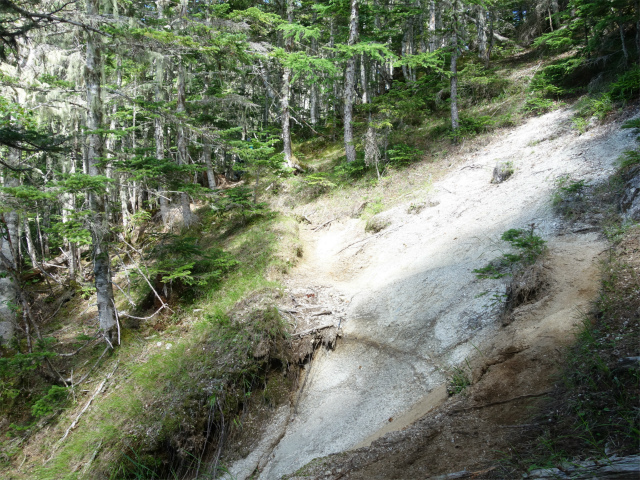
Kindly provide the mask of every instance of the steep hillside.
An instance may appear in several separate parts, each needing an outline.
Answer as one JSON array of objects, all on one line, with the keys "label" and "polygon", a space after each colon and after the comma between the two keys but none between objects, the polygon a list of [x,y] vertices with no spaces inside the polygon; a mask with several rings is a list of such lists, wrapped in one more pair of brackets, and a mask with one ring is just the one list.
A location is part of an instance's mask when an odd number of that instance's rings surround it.
[{"label": "steep hillside", "polygon": [[[534,407],[550,394],[569,345],[600,290],[600,262],[606,258],[608,243],[594,222],[566,220],[551,205],[560,178],[592,185],[605,183],[614,172],[619,155],[635,146],[635,135],[619,127],[624,121],[639,114],[631,108],[622,118],[579,135],[571,126],[572,109],[562,109],[530,120],[484,145],[471,147],[444,176],[427,190],[415,191],[412,200],[372,217],[383,227],[377,233],[365,231],[365,220],[344,217],[304,227],[305,256],[286,282],[291,292],[307,289],[325,309],[333,310],[336,294],[348,305],[343,315],[328,316],[329,323],[340,329],[335,349],[317,351],[294,405],[265,430],[281,432],[252,462],[229,467],[234,478],[248,478],[259,471],[259,478],[276,478],[294,472],[315,457],[360,448],[393,431],[371,447],[339,456],[301,476],[330,474],[326,478],[341,478],[358,466],[352,478],[415,478],[484,466],[503,456],[514,439],[513,431],[528,423]],[[510,228],[531,231],[546,241],[546,250],[533,267],[530,291],[506,312],[502,308],[510,293],[509,278],[479,280],[473,272],[500,257],[509,247],[499,236]],[[513,173],[504,183],[490,183],[496,163],[508,164]],[[470,382],[463,395],[448,396],[447,389],[452,380]],[[285,292],[281,308],[295,311],[297,302]]]}]

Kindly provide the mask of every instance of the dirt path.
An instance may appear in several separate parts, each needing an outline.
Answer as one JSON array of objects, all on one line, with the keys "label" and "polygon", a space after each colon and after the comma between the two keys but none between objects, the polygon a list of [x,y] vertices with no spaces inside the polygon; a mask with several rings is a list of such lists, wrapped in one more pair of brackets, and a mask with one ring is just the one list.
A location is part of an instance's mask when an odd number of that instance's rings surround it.
[{"label": "dirt path", "polygon": [[[292,472],[315,458],[364,446],[388,432],[406,427],[432,409],[452,408],[443,387],[453,368],[468,363],[475,367],[471,411],[476,408],[472,402],[497,403],[496,415],[490,407],[482,408],[483,418],[475,417],[477,437],[486,425],[518,421],[524,405],[547,388],[558,357],[555,350],[570,339],[578,310],[587,308],[598,286],[597,257],[607,246],[594,235],[570,231],[551,211],[550,201],[555,179],[564,174],[591,182],[609,175],[619,154],[633,145],[633,136],[613,124],[596,128],[579,137],[570,127],[570,111],[558,111],[533,119],[491,143],[435,185],[421,212],[410,214],[406,204],[384,213],[390,225],[374,237],[364,233],[362,220],[342,219],[318,230],[305,232],[306,258],[290,279],[291,289],[330,287],[347,306],[341,324],[343,335],[334,351],[320,351],[314,360],[299,401],[273,451],[260,462],[260,479],[275,479]],[[478,281],[472,272],[500,254],[497,239],[506,229],[532,225],[549,241],[548,292],[538,304],[519,310],[512,324],[502,328],[495,305],[479,294],[487,290],[504,293],[504,281]],[[456,448],[456,434],[449,438],[443,426],[438,434],[428,436],[435,451],[423,445],[422,451],[447,453],[448,463],[469,452]],[[511,162],[516,172],[505,184],[489,184],[496,161]],[[454,431],[459,420],[470,422],[463,411],[449,417]],[[390,478],[376,475],[376,461],[368,461],[372,469],[360,478]],[[234,468],[237,478],[244,478],[253,472]],[[388,437],[407,435],[415,426]],[[415,450],[407,444],[402,455]],[[418,478],[404,473],[397,478]],[[523,395],[523,402],[509,400]],[[484,448],[489,452],[492,440]]]}]

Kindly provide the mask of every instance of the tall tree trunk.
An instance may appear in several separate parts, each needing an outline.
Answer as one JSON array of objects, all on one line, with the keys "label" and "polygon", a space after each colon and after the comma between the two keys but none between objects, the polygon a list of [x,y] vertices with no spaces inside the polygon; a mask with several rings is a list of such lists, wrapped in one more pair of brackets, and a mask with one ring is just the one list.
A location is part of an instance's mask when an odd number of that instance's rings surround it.
[{"label": "tall tree trunk", "polygon": [[[284,66],[282,80],[281,103],[281,119],[284,159],[285,163],[290,169],[294,167],[292,152],[290,125],[290,84],[292,73],[291,68]],[[286,16],[289,23],[293,23],[293,0],[287,0],[286,5]],[[289,36],[285,40],[285,51],[290,52],[293,50],[293,38]]]},{"label": "tall tree trunk", "polygon": [[[335,141],[336,139],[337,114],[337,108],[338,88],[337,81],[333,81],[332,84],[332,112],[333,116],[332,123],[332,140]],[[330,20],[330,37],[329,46],[331,50],[335,47],[335,18],[332,16]],[[331,54],[334,58],[335,58],[335,54]]]},{"label": "tall tree trunk", "polygon": [[[176,111],[179,117],[186,111],[186,96],[185,69],[183,60],[179,58],[178,69],[177,98],[177,105]],[[183,124],[178,124],[177,129],[176,142],[177,146],[178,160],[179,165],[188,165],[186,134]],[[187,228],[193,224],[194,220],[191,210],[189,196],[184,192],[180,192],[180,207],[182,215],[183,226]]]},{"label": "tall tree trunk", "polygon": [[[111,338],[116,325],[108,243],[109,228],[105,214],[106,199],[104,195],[90,192],[89,197],[90,208],[92,212],[90,224],[93,248],[92,252],[97,299],[99,326],[107,338]],[[101,56],[99,38],[96,34],[90,31],[85,31],[86,39],[86,53],[85,76],[87,112],[86,126],[89,132],[87,136],[87,165],[89,175],[96,176],[100,175],[99,166],[102,155],[102,138],[96,131],[102,128],[101,69]],[[87,14],[90,20],[98,14],[97,0],[87,0],[86,5]]]},{"label": "tall tree trunk", "polygon": [[[164,159],[164,122],[162,116],[158,115],[154,121],[155,156],[161,164]],[[155,100],[158,104],[163,100],[162,89],[162,85],[164,77],[164,57],[156,58],[155,87]],[[158,191],[161,216],[163,224],[166,227],[168,223],[169,211],[169,204],[168,193],[160,186]]]},{"label": "tall tree trunk", "polygon": [[[16,303],[19,285],[15,281],[15,277],[11,271],[17,269],[18,221],[18,214],[14,211],[6,211],[1,218],[5,228],[0,228],[0,253],[5,261],[0,262],[0,345],[13,340],[17,318],[14,307]],[[8,168],[4,173],[2,185],[6,187],[18,187],[19,181]],[[10,148],[7,160],[10,165],[18,165],[20,160],[20,151]]]},{"label": "tall tree trunk", "polygon": [[207,178],[209,187],[212,191],[216,189],[216,181],[211,159],[211,143],[206,139],[204,139],[203,153],[203,157],[204,163],[206,167]]},{"label": "tall tree trunk", "polygon": [[[310,96],[309,115],[310,123],[313,127],[317,124],[318,118],[318,81],[312,81],[310,89]],[[318,54],[318,43],[315,37],[311,39],[311,54],[315,56]],[[313,20],[315,23],[316,19],[316,13],[314,13]]]},{"label": "tall tree trunk", "polygon": [[362,54],[360,58],[360,79],[362,90],[362,103],[365,104],[369,103],[370,99],[369,88],[369,84],[367,74],[367,59],[365,55],[366,54]]},{"label": "tall tree trunk", "polygon": [[450,98],[451,116],[452,130],[455,132],[459,127],[459,121],[457,101],[457,85],[458,81],[457,70],[458,48],[458,23],[457,0],[454,0],[453,5],[453,28],[451,41],[452,53],[451,51],[450,78]]},{"label": "tall tree trunk", "polygon": [[621,41],[623,54],[625,61],[625,65],[628,65],[629,59],[629,54],[626,45],[623,26],[622,27],[622,23],[618,22],[618,25],[619,33]]},{"label": "tall tree trunk", "polygon": [[476,6],[477,20],[476,19],[477,32],[478,54],[485,64],[487,64],[487,54],[488,50],[487,43],[487,36],[486,21],[487,11],[480,5]]},{"label": "tall tree trunk", "polygon": [[489,68],[491,55],[494,45],[495,40],[494,35],[494,16],[495,14],[492,8],[488,10],[489,20],[490,24],[489,25],[488,42],[486,55],[485,60],[485,68]]},{"label": "tall tree trunk", "polygon": [[559,25],[558,20],[559,9],[559,5],[558,0],[551,0],[551,9],[553,14],[552,17],[552,23],[553,27],[557,29]]},{"label": "tall tree trunk", "polygon": [[429,3],[429,22],[428,26],[429,38],[429,52],[433,52],[437,49],[436,42],[436,9],[435,0],[431,0]]},{"label": "tall tree trunk", "polygon": [[[345,75],[344,100],[344,139],[347,162],[354,162],[356,159],[356,152],[353,137],[353,128],[352,124],[353,116],[353,105],[355,94],[355,72],[356,56],[352,53],[347,62]],[[358,24],[359,18],[358,13],[359,5],[358,0],[351,0],[350,5],[350,16],[348,46],[353,46],[356,44],[358,35]]]},{"label": "tall tree trunk", "polygon": [[[68,274],[70,282],[75,280],[78,272],[77,251],[77,247],[76,243],[70,241],[66,241],[67,251],[67,256],[69,260],[69,269]],[[61,197],[62,207],[62,219],[63,223],[68,223],[71,219],[71,215],[76,209],[76,199],[75,194],[69,193],[63,193]],[[62,166],[63,173],[74,174],[76,171],[77,158],[79,153],[78,126],[77,120],[74,127],[74,147],[67,166],[64,162]],[[37,226],[40,222],[36,221]]]}]

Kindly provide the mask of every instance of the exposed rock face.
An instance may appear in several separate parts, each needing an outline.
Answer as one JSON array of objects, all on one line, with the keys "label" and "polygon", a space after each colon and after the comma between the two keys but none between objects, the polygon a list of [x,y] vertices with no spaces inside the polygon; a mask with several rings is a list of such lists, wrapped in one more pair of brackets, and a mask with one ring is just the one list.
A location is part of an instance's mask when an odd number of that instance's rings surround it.
[{"label": "exposed rock face", "polygon": [[623,196],[620,203],[620,206],[626,220],[640,221],[640,166],[635,166],[625,175],[626,181]]},{"label": "exposed rock face", "polygon": [[510,162],[499,162],[494,168],[491,183],[497,184],[501,183],[505,181],[513,175],[514,171],[513,164]]}]

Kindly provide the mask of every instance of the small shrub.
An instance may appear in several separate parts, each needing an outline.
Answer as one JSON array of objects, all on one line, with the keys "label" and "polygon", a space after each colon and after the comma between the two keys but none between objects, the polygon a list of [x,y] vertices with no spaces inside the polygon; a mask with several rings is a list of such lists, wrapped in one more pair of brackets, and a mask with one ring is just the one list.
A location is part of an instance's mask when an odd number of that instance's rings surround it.
[{"label": "small shrub", "polygon": [[388,152],[389,162],[394,165],[406,165],[414,162],[420,159],[420,157],[423,153],[421,150],[415,147],[404,144],[398,144],[389,149]]},{"label": "small shrub", "polygon": [[533,225],[530,230],[520,229],[512,229],[508,230],[502,234],[501,239],[510,244],[515,249],[517,253],[506,253],[486,266],[478,269],[473,270],[478,279],[496,279],[511,275],[513,274],[514,267],[531,265],[535,263],[539,256],[543,254],[546,249],[546,241],[534,233]]},{"label": "small shrub", "polygon": [[365,175],[369,168],[365,163],[363,158],[359,158],[355,161],[350,163],[344,162],[336,166],[333,170],[335,174],[341,177],[348,179],[356,179],[360,178]]},{"label": "small shrub", "polygon": [[454,367],[450,376],[449,381],[447,387],[447,392],[450,396],[462,393],[465,389],[471,385],[471,368],[467,360],[466,362],[466,366],[460,367]]},{"label": "small shrub", "polygon": [[450,131],[448,135],[452,140],[456,140],[464,138],[469,138],[488,131],[494,127],[495,123],[492,117],[488,115],[479,115],[481,116],[469,117],[464,116],[460,118],[459,127],[456,131]]},{"label": "small shrub", "polygon": [[549,99],[538,97],[540,96],[530,96],[525,102],[522,108],[524,112],[529,114],[540,115],[548,112],[552,110],[555,105],[553,101]]},{"label": "small shrub", "polygon": [[572,119],[573,128],[577,130],[581,135],[587,132],[588,122],[585,118],[581,117],[576,117]]},{"label": "small shrub", "polygon": [[584,194],[585,190],[589,185],[583,180],[573,180],[569,175],[565,175],[558,178],[555,182],[555,188],[552,197],[552,205],[558,212],[566,216],[574,216],[583,212],[585,208],[584,201]]},{"label": "small shrub", "polygon": [[46,395],[35,402],[31,409],[31,413],[36,419],[51,414],[67,400],[68,396],[68,388],[55,385],[52,385]]},{"label": "small shrub", "polygon": [[614,100],[625,102],[630,100],[640,95],[640,66],[636,65],[631,69],[620,75],[616,81],[610,87],[609,93]]}]

